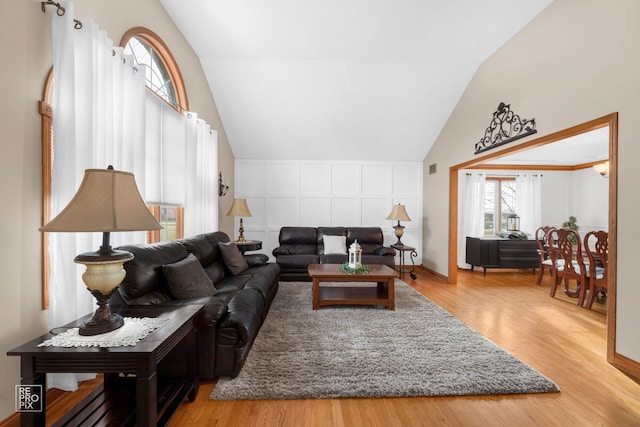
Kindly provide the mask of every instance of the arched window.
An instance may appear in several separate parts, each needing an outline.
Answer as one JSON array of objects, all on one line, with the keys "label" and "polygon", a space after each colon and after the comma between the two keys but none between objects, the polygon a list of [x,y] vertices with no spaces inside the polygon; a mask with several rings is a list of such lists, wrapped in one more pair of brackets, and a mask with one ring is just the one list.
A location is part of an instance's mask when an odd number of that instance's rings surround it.
[{"label": "arched window", "polygon": [[144,69],[145,76],[148,88],[180,112],[188,110],[188,102],[182,78],[174,58],[162,40],[152,31],[143,27],[135,27],[126,32],[119,45],[125,49],[125,53],[133,56],[135,63]]},{"label": "arched window", "polygon": [[[160,37],[150,30],[142,27],[135,27],[126,32],[119,44],[129,50],[131,54],[145,71],[148,88],[181,113],[188,111],[188,102],[184,82],[176,62],[171,53]],[[47,224],[51,219],[51,175],[52,171],[54,139],[52,123],[53,111],[53,70],[50,70],[45,82],[39,108],[41,116],[42,166],[42,225]],[[149,206],[158,221],[164,226],[164,230],[149,232],[148,241],[152,242],[175,239],[183,237],[184,221],[184,211],[183,207],[167,206]],[[48,252],[48,233],[42,233],[41,241],[42,275],[42,308],[47,309],[49,305],[49,290],[50,260]]]}]

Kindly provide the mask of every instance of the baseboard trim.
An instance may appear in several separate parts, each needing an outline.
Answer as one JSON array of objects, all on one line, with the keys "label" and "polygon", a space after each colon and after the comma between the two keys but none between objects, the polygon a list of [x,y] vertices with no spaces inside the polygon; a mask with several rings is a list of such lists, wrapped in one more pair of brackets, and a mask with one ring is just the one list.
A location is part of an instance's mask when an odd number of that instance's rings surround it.
[{"label": "baseboard trim", "polygon": [[446,283],[449,283],[448,277],[439,273],[434,270],[425,267],[421,264],[416,266],[416,269],[426,274],[429,274],[435,276],[439,279]]}]

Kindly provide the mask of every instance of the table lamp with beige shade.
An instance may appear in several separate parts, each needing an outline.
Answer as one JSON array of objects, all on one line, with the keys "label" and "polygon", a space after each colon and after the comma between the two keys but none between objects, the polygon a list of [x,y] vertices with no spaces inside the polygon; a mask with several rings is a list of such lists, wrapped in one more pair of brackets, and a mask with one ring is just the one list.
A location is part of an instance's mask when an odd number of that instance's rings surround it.
[{"label": "table lamp with beige shade", "polygon": [[98,307],[92,318],[79,327],[79,335],[91,336],[111,331],[123,327],[124,321],[120,315],[111,312],[109,305],[109,297],[127,275],[122,265],[133,258],[133,254],[127,251],[113,250],[110,244],[110,232],[157,230],[162,228],[150,212],[139,193],[132,173],[114,170],[110,165],[108,169],[87,169],[81,184],[71,202],[52,220],[39,230],[46,232],[103,232],[102,245],[98,251],[83,253],[75,257],[74,262],[86,265],[86,271],[82,277],[87,288],[97,300]]},{"label": "table lamp with beige shade", "polygon": [[229,210],[226,215],[227,216],[240,217],[239,234],[238,238],[235,243],[246,243],[246,240],[243,234],[244,230],[243,225],[243,217],[250,217],[252,216],[247,204],[246,199],[242,198],[235,198]]},{"label": "table lamp with beige shade", "polygon": [[396,238],[399,240],[394,244],[400,246],[404,246],[401,240],[405,227],[400,224],[400,221],[411,221],[411,219],[408,215],[405,206],[401,204],[398,204],[393,206],[392,212],[388,215],[387,220],[392,220],[397,221],[397,225],[394,226]]}]

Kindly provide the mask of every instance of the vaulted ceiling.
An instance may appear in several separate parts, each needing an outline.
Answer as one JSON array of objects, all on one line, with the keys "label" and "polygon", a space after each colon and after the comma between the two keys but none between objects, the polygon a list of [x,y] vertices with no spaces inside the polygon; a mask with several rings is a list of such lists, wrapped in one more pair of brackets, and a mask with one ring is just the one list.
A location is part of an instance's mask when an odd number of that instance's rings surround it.
[{"label": "vaulted ceiling", "polygon": [[480,64],[547,6],[552,0],[261,0],[159,0],[199,57],[217,105],[234,156],[239,159],[412,161],[423,160]]}]

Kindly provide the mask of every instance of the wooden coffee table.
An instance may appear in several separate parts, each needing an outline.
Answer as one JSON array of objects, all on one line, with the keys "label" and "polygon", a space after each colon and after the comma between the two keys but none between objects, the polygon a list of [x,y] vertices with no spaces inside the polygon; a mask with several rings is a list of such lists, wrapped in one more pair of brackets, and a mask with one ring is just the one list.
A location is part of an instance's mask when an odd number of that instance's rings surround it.
[{"label": "wooden coffee table", "polygon": [[[313,278],[313,299],[312,308],[316,310],[322,306],[335,305],[381,305],[391,310],[395,310],[395,279],[398,273],[393,269],[385,265],[370,265],[374,269],[370,272],[362,274],[351,274],[343,272],[339,269],[340,264],[311,264],[308,268],[309,275]],[[377,282],[376,286],[320,286],[320,282]]]}]

